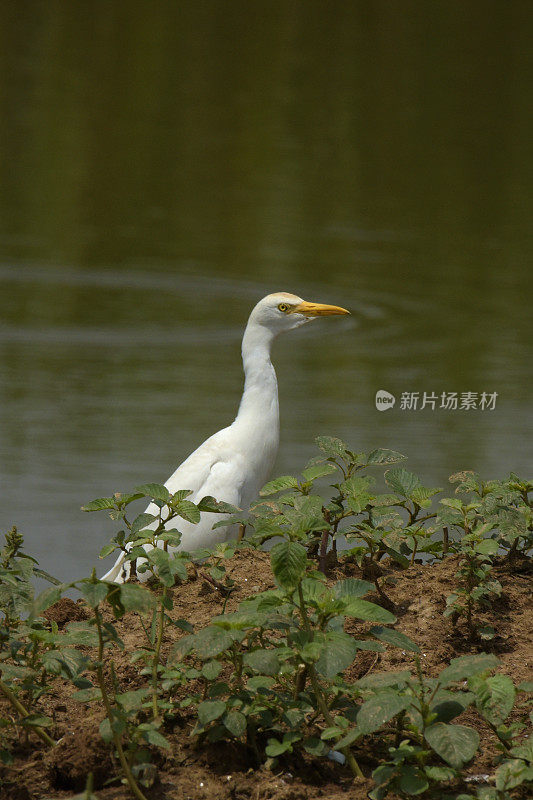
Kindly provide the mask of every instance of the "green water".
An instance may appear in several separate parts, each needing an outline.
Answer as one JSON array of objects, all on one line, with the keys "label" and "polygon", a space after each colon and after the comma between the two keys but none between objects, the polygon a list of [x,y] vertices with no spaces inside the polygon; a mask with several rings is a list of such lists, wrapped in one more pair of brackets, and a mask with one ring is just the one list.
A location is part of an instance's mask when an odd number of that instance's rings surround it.
[{"label": "green water", "polygon": [[[0,527],[17,523],[42,565],[63,579],[86,574],[113,528],[110,522],[78,512],[84,501],[149,480],[163,480],[208,434],[232,421],[241,392],[240,338],[251,306],[267,292],[286,289],[311,300],[341,304],[354,311],[351,319],[322,319],[278,341],[274,354],[280,386],[282,436],[277,472],[291,472],[313,454],[312,438],[319,433],[341,435],[357,449],[389,446],[409,454],[409,465],[429,483],[444,485],[450,472],[468,467],[493,477],[530,469],[531,405],[530,305],[533,202],[533,4],[526,2],[229,2],[4,2],[0,7]],[[498,392],[495,411],[401,410],[401,392]],[[394,409],[380,414],[373,399],[380,388],[398,397]]]}]

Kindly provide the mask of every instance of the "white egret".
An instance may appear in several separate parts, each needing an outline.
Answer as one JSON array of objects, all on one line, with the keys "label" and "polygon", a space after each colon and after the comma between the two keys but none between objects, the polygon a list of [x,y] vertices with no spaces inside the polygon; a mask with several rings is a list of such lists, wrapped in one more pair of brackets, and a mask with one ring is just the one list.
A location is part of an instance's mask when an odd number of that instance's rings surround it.
[{"label": "white egret", "polygon": [[[281,333],[294,329],[319,316],[349,314],[347,310],[338,306],[308,302],[293,294],[278,292],[263,298],[252,310],[242,339],[242,356],[245,378],[244,389],[237,416],[232,424],[211,436],[181,464],[165,484],[171,494],[180,489],[191,489],[190,501],[197,502],[208,495],[246,510],[268,478],[277,453],[279,442],[279,412],[277,378],[270,356],[273,340]],[[212,546],[232,537],[232,531],[223,527],[212,529],[214,523],[225,517],[221,514],[203,512],[197,525],[180,520],[178,526],[182,536],[179,548],[189,551]],[[121,554],[112,568],[102,579],[121,583],[128,579],[130,572],[130,562]],[[148,513],[157,514],[158,510],[153,504],[147,508]],[[138,575],[144,581],[152,574],[147,571]]]}]

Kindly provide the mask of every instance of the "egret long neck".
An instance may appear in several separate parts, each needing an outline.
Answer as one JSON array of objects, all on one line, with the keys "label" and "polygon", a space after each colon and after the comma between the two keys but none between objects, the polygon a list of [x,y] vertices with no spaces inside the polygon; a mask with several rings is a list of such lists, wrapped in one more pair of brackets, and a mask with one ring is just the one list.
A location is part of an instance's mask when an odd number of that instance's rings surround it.
[{"label": "egret long neck", "polygon": [[276,374],[270,358],[271,345],[274,337],[271,332],[261,326],[249,323],[244,334],[242,346],[242,354],[245,377],[244,389],[237,417],[235,423],[251,423],[255,428],[263,429],[267,426],[274,430],[279,437],[279,416],[278,393]]}]

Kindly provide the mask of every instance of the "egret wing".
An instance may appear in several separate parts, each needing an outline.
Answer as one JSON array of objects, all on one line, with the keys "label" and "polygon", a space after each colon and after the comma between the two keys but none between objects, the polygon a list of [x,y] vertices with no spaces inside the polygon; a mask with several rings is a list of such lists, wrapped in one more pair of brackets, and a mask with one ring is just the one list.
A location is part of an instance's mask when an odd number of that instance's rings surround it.
[{"label": "egret wing", "polygon": [[169,478],[165,485],[172,494],[181,489],[188,489],[192,491],[191,500],[200,499],[208,493],[204,489],[210,480],[211,474],[220,462],[227,460],[228,448],[226,441],[226,428],[213,435],[186,459]]}]

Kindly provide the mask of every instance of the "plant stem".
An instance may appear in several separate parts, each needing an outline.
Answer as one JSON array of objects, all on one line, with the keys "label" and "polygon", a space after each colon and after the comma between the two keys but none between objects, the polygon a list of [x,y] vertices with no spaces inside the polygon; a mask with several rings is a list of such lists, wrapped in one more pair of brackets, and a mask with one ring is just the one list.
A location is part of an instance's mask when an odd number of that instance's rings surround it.
[{"label": "plant stem", "polygon": [[418,542],[417,536],[413,536],[414,540],[414,545],[412,554],[410,562],[410,565],[413,566],[415,557],[417,552]]},{"label": "plant stem", "polygon": [[[22,718],[24,719],[30,715],[28,711],[4,682],[0,679],[0,690]],[[31,726],[35,732],[43,742],[50,746],[55,746],[56,742],[39,726]]]},{"label": "plant stem", "polygon": [[[324,696],[318,680],[314,666],[311,663],[308,667],[308,672],[316,699],[325,721],[328,726],[334,727],[335,723],[330,713]],[[364,776],[349,746],[340,748],[354,776],[359,779],[364,779]],[[302,588],[300,580],[298,585],[299,607],[304,627],[308,633],[312,634],[312,630],[305,606]]]},{"label": "plant stem", "polygon": [[319,569],[325,576],[326,572],[326,565],[327,547],[329,535],[329,530],[324,530],[321,537],[320,552]]},{"label": "plant stem", "polygon": [[[329,727],[334,727],[335,723],[330,713],[317,677],[314,665],[309,665],[309,674],[312,686],[319,706],[325,721]],[[364,779],[364,776],[349,746],[341,748],[341,751],[345,757],[354,777],[360,779]]]},{"label": "plant stem", "polygon": [[158,668],[165,624],[165,608],[164,603],[167,593],[167,588],[165,585],[163,589],[163,594],[160,602],[157,637],[152,662],[152,706],[154,719],[159,718],[158,699]]},{"label": "plant stem", "polygon": [[104,645],[100,613],[96,607],[94,609],[99,640],[97,672],[97,678],[107,716],[109,721],[114,744],[116,748],[121,766],[129,786],[137,800],[147,800],[146,796],[141,791],[131,771],[122,746],[120,738],[113,728],[113,712],[105,684],[102,665],[102,661]]}]

